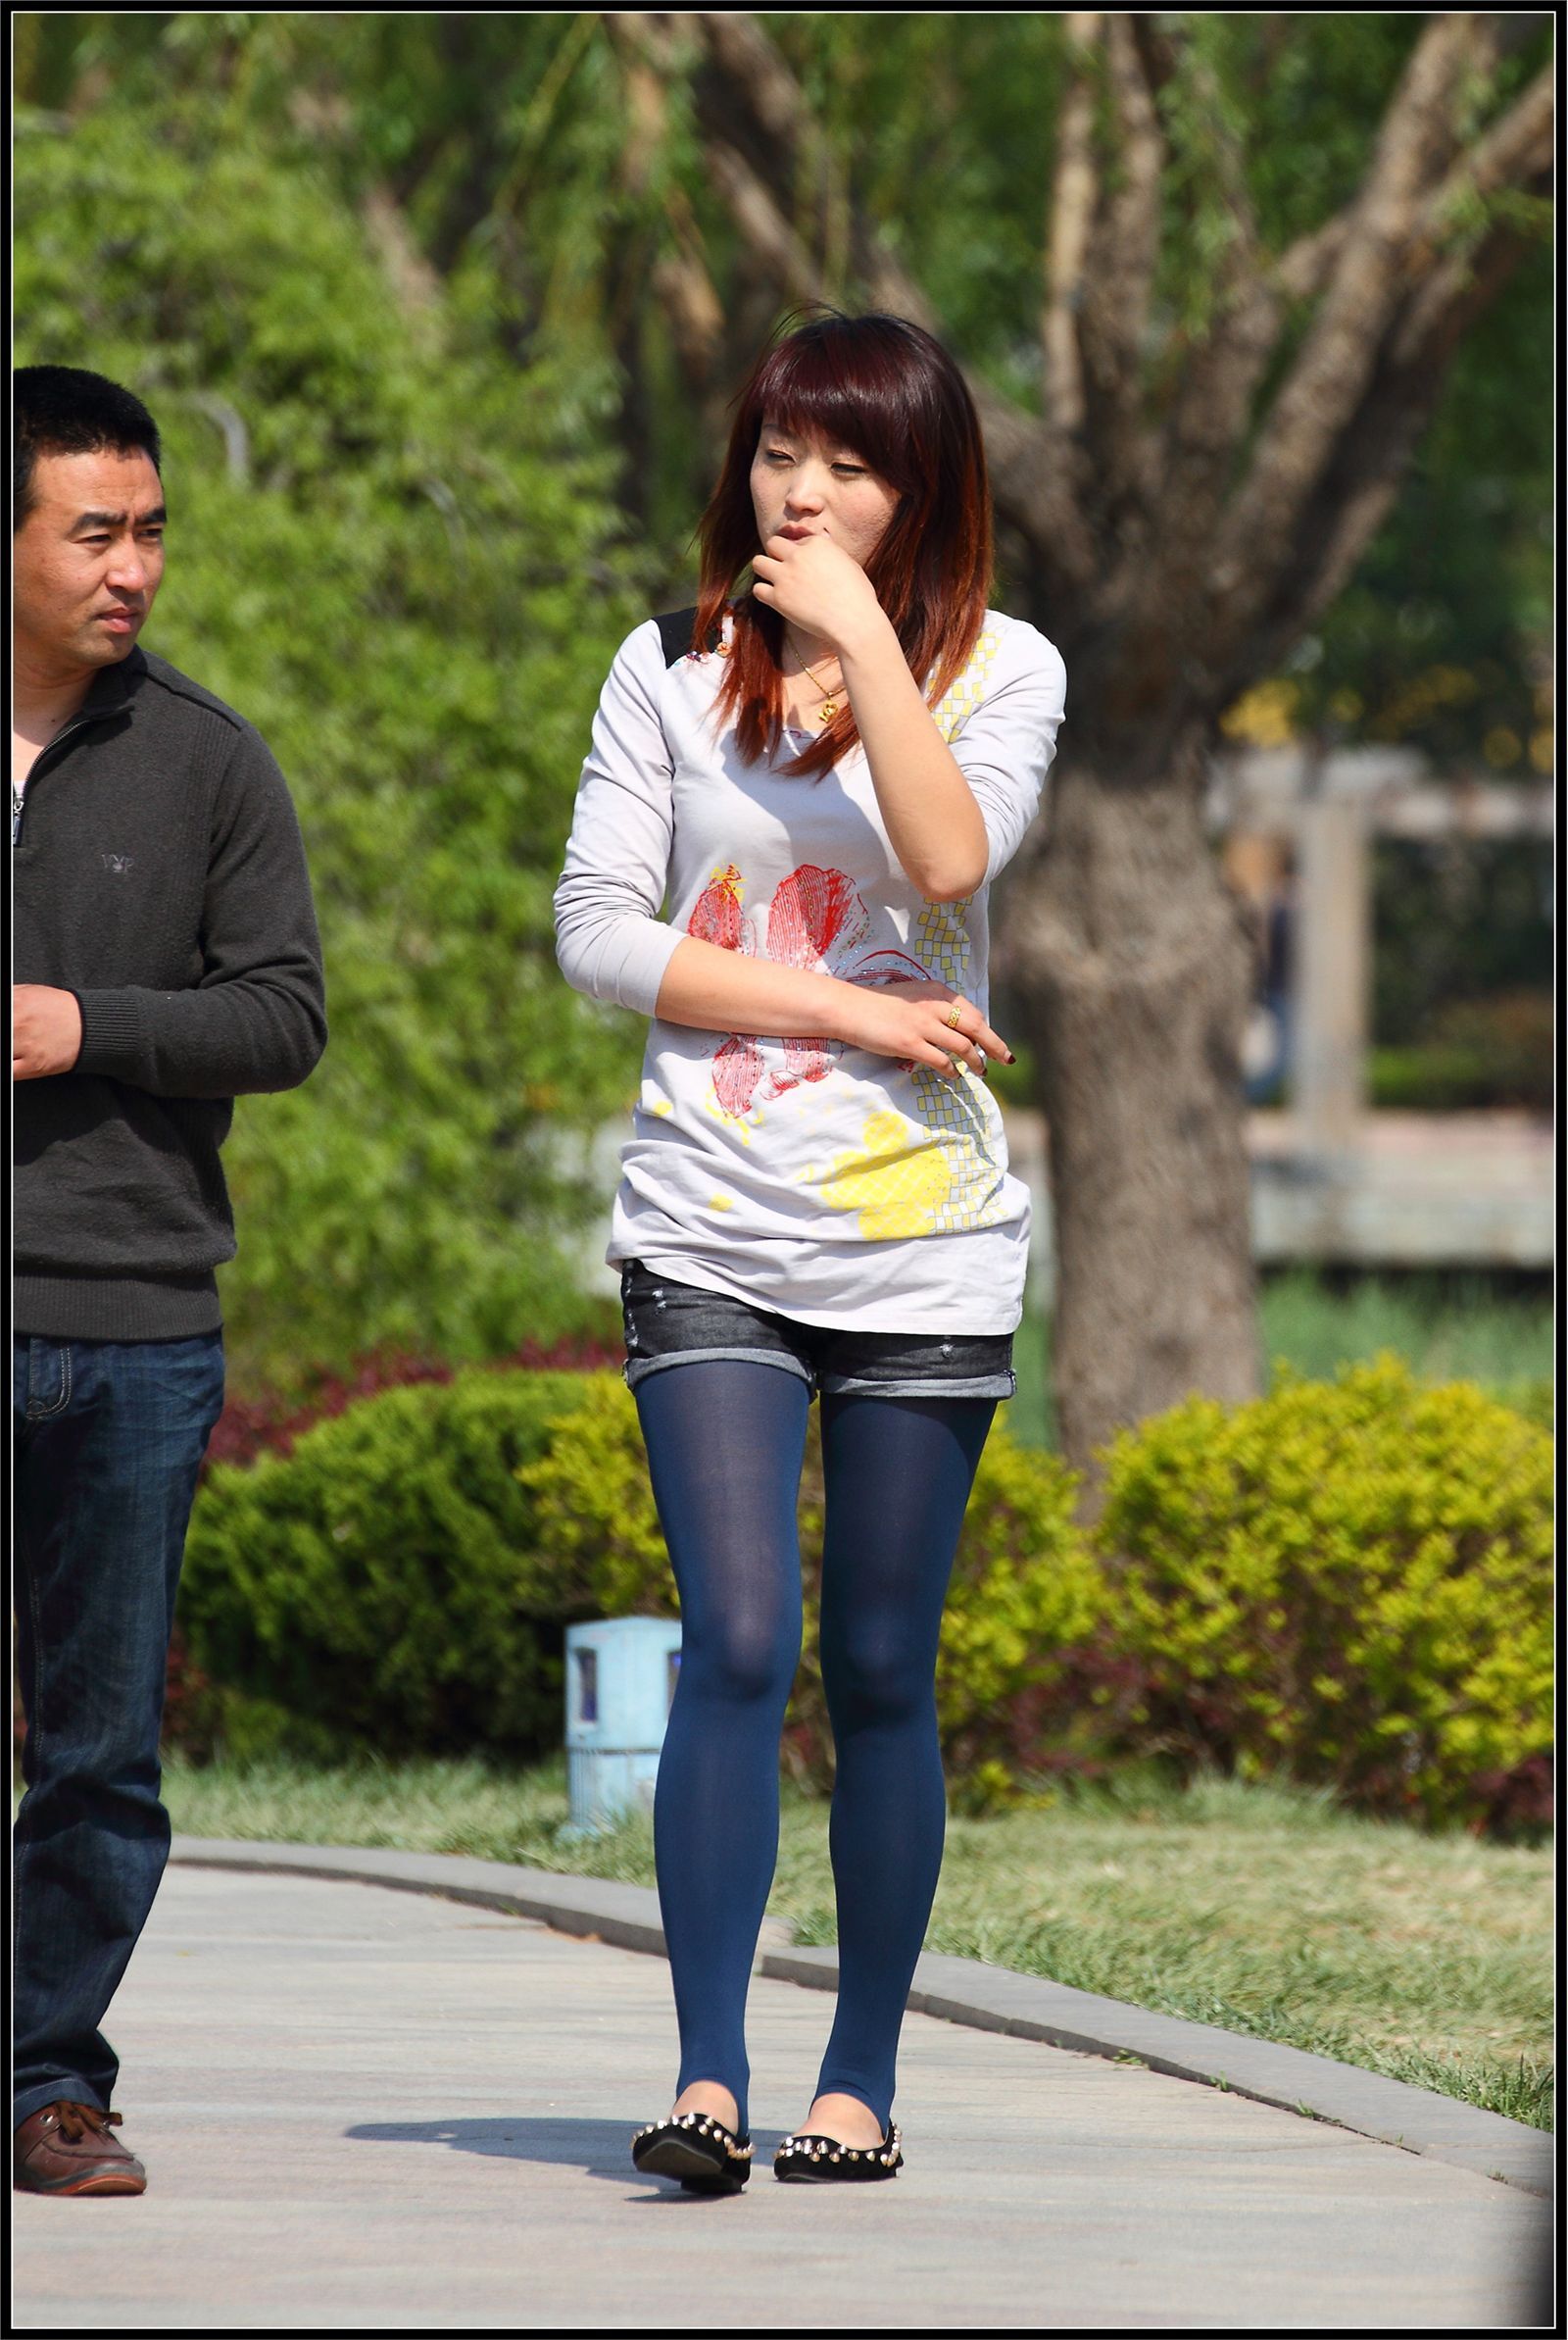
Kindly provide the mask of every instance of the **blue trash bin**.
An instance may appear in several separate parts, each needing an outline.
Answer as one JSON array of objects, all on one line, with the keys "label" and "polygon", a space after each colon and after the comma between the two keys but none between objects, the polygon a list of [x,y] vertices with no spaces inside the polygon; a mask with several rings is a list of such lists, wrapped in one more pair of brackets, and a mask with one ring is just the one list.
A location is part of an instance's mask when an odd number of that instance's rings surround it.
[{"label": "blue trash bin", "polygon": [[660,1753],[679,1664],[681,1629],[677,1619],[629,1617],[569,1626],[566,1633],[565,1732],[568,1773],[569,1834],[586,1835],[613,1826],[638,1808],[651,1812]]}]

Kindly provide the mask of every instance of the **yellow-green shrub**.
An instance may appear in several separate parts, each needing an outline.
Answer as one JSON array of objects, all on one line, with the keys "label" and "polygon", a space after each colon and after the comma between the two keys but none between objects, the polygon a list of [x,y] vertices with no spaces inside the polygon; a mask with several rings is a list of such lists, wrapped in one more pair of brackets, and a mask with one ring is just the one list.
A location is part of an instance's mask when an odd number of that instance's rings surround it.
[{"label": "yellow-green shrub", "polygon": [[1196,1398],[1112,1442],[1100,1542],[1113,1588],[1114,1636],[1146,1675],[1134,1725],[1145,1749],[1329,1785],[1348,1801],[1386,1814],[1483,1823],[1520,1774],[1539,1769],[1550,1743],[1552,1441],[1539,1426],[1466,1383],[1423,1388],[1388,1354],[1322,1384],[1286,1374],[1270,1397],[1235,1408]]},{"label": "yellow-green shrub", "polygon": [[[1073,1474],[994,1429],[966,1517],[945,1620],[936,1691],[944,1754],[955,1797],[972,1809],[1004,1800],[1031,1776],[1149,1756],[1298,1777],[1382,1813],[1531,1831],[1549,1811],[1550,1435],[1469,1385],[1424,1390],[1392,1358],[1324,1384],[1285,1377],[1270,1398],[1235,1408],[1196,1399],[1115,1441],[1096,1549],[1073,1527]],[[363,1400],[249,1469],[216,1466],[196,1502],[180,1605],[193,1662],[216,1687],[221,1736],[281,1739],[300,1753],[356,1744],[432,1752],[481,1746],[527,1755],[559,1740],[562,1633],[572,1618],[676,1608],[634,1407],[617,1375],[481,1370]],[[822,1520],[821,1463],[813,1419],[800,1499],[807,1636],[784,1742],[799,1776],[825,1782],[833,1761],[815,1647]]]},{"label": "yellow-green shrub", "polygon": [[528,1755],[560,1739],[562,1618],[580,1614],[543,1557],[517,1465],[542,1450],[551,1421],[574,1403],[581,1375],[470,1369],[447,1383],[395,1388],[360,1402],[299,1436],[290,1453],[212,1469],[195,1503],[187,1545],[178,1615],[194,1662],[219,1689],[221,1736],[233,1745],[279,1740],[304,1754],[367,1744],[391,1752],[466,1752],[478,1746]]},{"label": "yellow-green shrub", "polygon": [[[1101,1613],[1099,1570],[1073,1521],[1074,1475],[1056,1459],[1020,1448],[999,1422],[987,1444],[964,1523],[945,1617],[937,1678],[938,1724],[955,1786],[967,1802],[999,1801],[1006,1792],[1016,1755],[1016,1701],[1054,1682],[1064,1650],[1093,1633]],[[573,1599],[610,1614],[677,1614],[674,1588],[652,1497],[635,1407],[617,1376],[584,1376],[581,1404],[553,1426],[547,1452],[517,1471],[531,1498],[536,1531]],[[786,1752],[798,1775],[819,1782],[831,1777],[831,1745],[816,1651],[823,1502],[820,1448],[813,1409],[799,1507],[806,1618],[805,1643],[785,1733]]]}]

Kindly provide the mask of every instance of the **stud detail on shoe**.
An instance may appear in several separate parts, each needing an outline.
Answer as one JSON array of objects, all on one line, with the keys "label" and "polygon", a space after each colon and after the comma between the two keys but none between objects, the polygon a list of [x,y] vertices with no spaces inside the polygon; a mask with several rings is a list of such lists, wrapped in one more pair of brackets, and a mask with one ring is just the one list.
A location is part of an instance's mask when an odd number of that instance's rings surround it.
[{"label": "stud detail on shoe", "polygon": [[786,2178],[811,2173],[848,2179],[892,2176],[903,2165],[899,2131],[890,2123],[888,2134],[875,2147],[854,2148],[828,2135],[790,2133],[778,2148],[774,2162],[775,2173]]}]

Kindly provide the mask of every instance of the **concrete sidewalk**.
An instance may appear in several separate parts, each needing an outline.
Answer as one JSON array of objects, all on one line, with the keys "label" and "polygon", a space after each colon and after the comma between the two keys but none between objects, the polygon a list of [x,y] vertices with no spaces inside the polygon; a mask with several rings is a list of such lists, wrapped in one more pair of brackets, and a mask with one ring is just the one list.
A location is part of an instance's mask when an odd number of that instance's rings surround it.
[{"label": "concrete sidewalk", "polygon": [[1323,2329],[1531,2326],[1548,2248],[1549,2206],[1515,2186],[1160,2072],[913,2015],[906,2022],[898,2112],[908,2166],[891,2185],[844,2190],[778,2187],[767,2166],[772,2145],[805,2112],[831,2009],[819,1992],[756,1978],[750,2019],[759,2171],[743,2197],[703,2202],[636,2176],[628,2161],[630,2131],[666,2104],[675,2056],[667,1970],[661,1961],[479,1909],[361,1884],[172,1867],[108,2026],[122,2060],[126,2141],[149,2163],[151,2189],[141,2201],[15,2201],[15,2328],[776,2329]]}]

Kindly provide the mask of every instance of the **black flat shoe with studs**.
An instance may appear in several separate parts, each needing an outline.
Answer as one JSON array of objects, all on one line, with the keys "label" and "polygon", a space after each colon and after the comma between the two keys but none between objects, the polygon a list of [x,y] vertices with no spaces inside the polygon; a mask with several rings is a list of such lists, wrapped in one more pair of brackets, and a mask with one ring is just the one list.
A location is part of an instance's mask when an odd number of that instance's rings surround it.
[{"label": "black flat shoe with studs", "polygon": [[685,2189],[696,2193],[730,2194],[745,2186],[751,2172],[753,2146],[749,2137],[739,2137],[713,2116],[693,2112],[650,2125],[636,2133],[632,2141],[632,2160],[639,2172],[676,2178]]},{"label": "black flat shoe with studs", "polygon": [[899,2129],[890,2123],[887,2135],[875,2146],[857,2150],[828,2135],[808,2132],[787,2137],[774,2156],[774,2175],[787,2182],[827,2182],[882,2180],[895,2176],[903,2164]]}]

